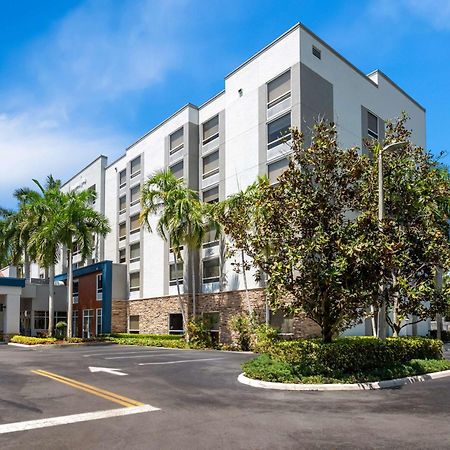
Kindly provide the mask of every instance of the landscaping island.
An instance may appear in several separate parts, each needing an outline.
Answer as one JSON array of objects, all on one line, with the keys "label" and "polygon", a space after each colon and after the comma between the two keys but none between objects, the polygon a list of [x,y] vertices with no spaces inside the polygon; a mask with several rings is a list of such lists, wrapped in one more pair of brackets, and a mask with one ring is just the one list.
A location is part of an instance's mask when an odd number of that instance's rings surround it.
[{"label": "landscaping island", "polygon": [[389,338],[382,340],[371,337],[345,337],[326,344],[320,340],[310,339],[287,341],[263,342],[258,345],[259,356],[241,365],[247,378],[269,382],[311,384],[364,383],[408,377],[441,371],[450,370],[450,361],[443,358],[442,341],[435,339],[416,337]]}]

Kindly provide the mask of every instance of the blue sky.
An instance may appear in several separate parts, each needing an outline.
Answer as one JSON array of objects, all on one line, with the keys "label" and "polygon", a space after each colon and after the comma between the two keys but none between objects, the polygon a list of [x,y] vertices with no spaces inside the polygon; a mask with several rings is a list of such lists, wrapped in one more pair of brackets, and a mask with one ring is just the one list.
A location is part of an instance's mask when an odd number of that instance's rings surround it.
[{"label": "blue sky", "polygon": [[[12,191],[17,187],[30,184],[31,177],[42,179],[50,173],[64,180],[102,153],[113,159],[142,134],[187,102],[200,104],[223,88],[225,75],[250,56],[300,20],[367,74],[378,67],[427,108],[427,145],[435,153],[450,149],[447,129],[450,124],[450,0],[359,0],[337,1],[288,0],[63,0],[17,0],[0,2],[0,206],[13,207]],[[442,160],[450,164],[450,155]]]}]

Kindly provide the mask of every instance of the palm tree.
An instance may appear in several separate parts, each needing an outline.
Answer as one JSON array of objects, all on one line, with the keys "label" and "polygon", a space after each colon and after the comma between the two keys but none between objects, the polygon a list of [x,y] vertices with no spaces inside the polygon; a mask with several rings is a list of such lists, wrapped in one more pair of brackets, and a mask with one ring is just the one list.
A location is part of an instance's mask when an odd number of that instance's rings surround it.
[{"label": "palm tree", "polygon": [[95,191],[89,190],[78,192],[74,191],[62,194],[62,200],[61,209],[57,220],[55,224],[60,243],[67,248],[68,266],[67,275],[67,336],[69,339],[72,335],[73,288],[73,245],[76,244],[80,249],[82,259],[85,260],[92,255],[94,244],[92,237],[95,234],[103,236],[110,232],[108,221],[102,214],[94,210],[91,205],[96,197]]},{"label": "palm tree", "polygon": [[29,216],[33,222],[34,228],[30,236],[28,247],[29,252],[33,259],[35,261],[48,272],[49,296],[49,311],[48,332],[49,336],[53,336],[54,332],[54,288],[55,266],[59,259],[60,237],[60,228],[59,224],[60,218],[60,212],[63,206],[63,195],[60,190],[61,182],[55,179],[50,175],[47,179],[45,187],[40,184],[37,180],[33,180],[38,188],[38,196],[33,194],[27,206],[30,211]]},{"label": "palm tree", "polygon": [[[157,232],[165,241],[170,243],[174,256],[175,266],[178,270],[178,260],[182,260],[181,250],[183,245],[187,246],[191,261],[192,293],[193,301],[193,313],[196,314],[196,290],[194,262],[194,253],[201,247],[205,232],[205,211],[198,197],[198,193],[186,187],[180,179],[176,178],[171,171],[167,169],[156,173],[145,182],[141,192],[141,206],[140,221],[145,224],[147,229],[151,232],[150,218],[155,215],[159,215],[158,223],[156,228]],[[187,313],[184,309],[180,291],[178,272],[176,278],[177,294],[183,321],[185,331],[187,324]]]}]

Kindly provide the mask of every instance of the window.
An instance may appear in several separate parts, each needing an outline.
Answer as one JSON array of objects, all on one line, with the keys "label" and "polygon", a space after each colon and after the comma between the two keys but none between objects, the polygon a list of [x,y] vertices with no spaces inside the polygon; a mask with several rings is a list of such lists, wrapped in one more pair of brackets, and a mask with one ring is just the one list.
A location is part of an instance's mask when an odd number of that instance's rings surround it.
[{"label": "window", "polygon": [[177,262],[177,264],[173,263],[170,264],[169,269],[170,270],[169,277],[169,281],[170,285],[176,285],[176,281],[178,278],[179,283],[183,283],[183,262]]},{"label": "window", "polygon": [[138,232],[140,230],[139,215],[135,215],[131,217],[130,218],[130,234]]},{"label": "window", "polygon": [[219,281],[220,273],[220,269],[219,258],[215,258],[211,259],[205,260],[203,262],[203,283],[208,283],[217,282]]},{"label": "window", "polygon": [[218,186],[215,187],[210,189],[203,192],[203,201],[206,203],[215,203],[219,201],[219,190]]},{"label": "window", "polygon": [[289,162],[287,158],[282,158],[284,159],[279,160],[268,165],[268,172],[269,184],[273,184],[277,183],[278,179],[279,176],[287,169]]},{"label": "window", "polygon": [[367,131],[369,136],[376,140],[379,138],[378,123],[378,117],[369,111],[367,113],[368,130]]},{"label": "window", "polygon": [[120,189],[126,186],[126,170],[122,170],[119,174],[119,187]]},{"label": "window", "polygon": [[48,328],[48,312],[46,311],[35,311],[34,314],[34,328],[38,330],[44,330]]},{"label": "window", "polygon": [[130,263],[140,262],[140,243],[135,243],[130,246]]},{"label": "window", "polygon": [[139,333],[139,315],[130,315],[129,318],[129,332],[132,333]]},{"label": "window", "polygon": [[130,273],[130,292],[140,291],[140,272],[132,272],[134,273]]},{"label": "window", "polygon": [[319,59],[321,59],[321,50],[314,46],[312,46],[312,54]]},{"label": "window", "polygon": [[97,301],[102,301],[103,287],[103,276],[101,273],[96,275],[96,297]]},{"label": "window", "polygon": [[72,245],[72,256],[76,256],[80,254],[80,248],[77,242],[73,242]]},{"label": "window", "polygon": [[183,128],[181,128],[172,134],[171,134],[169,139],[170,141],[170,148],[169,153],[172,154],[176,152],[182,148],[184,140],[183,139]]},{"label": "window", "polygon": [[125,240],[126,238],[126,222],[119,224],[119,241]]},{"label": "window", "polygon": [[207,312],[203,313],[203,319],[207,326],[210,330],[210,332],[213,343],[218,343],[219,341],[219,334],[220,316],[219,312]]},{"label": "window", "polygon": [[184,333],[183,326],[183,321],[182,314],[180,313],[173,313],[169,314],[169,334],[175,334],[179,335]]},{"label": "window", "polygon": [[96,335],[101,335],[102,333],[102,308],[98,308],[97,310],[96,308]]},{"label": "window", "polygon": [[278,329],[280,333],[285,334],[293,334],[293,315],[287,315],[283,310],[279,310],[275,312],[271,311],[270,318],[270,325]]},{"label": "window", "polygon": [[139,155],[138,157],[131,161],[131,173],[130,177],[132,178],[140,174],[141,170],[141,158]]},{"label": "window", "polygon": [[267,90],[268,96],[267,100],[268,104],[268,108],[273,106],[282,101],[290,96],[291,87],[290,84],[290,71],[288,71],[278,77],[267,84]]},{"label": "window", "polygon": [[58,322],[63,322],[67,323],[67,312],[65,311],[55,311],[54,314],[54,325],[55,327]]},{"label": "window", "polygon": [[76,337],[78,334],[78,310],[73,310],[72,315],[72,337]]},{"label": "window", "polygon": [[218,242],[219,238],[217,230],[214,226],[210,226],[206,231],[204,236],[203,239],[203,244],[214,243]]},{"label": "window", "polygon": [[120,249],[119,252],[119,263],[125,263],[126,261],[126,249]]},{"label": "window", "polygon": [[119,198],[119,214],[122,214],[126,212],[126,197],[125,195]]},{"label": "window", "polygon": [[96,185],[95,184],[91,186],[88,189],[88,191],[93,192],[95,195],[94,197],[90,202],[91,205],[94,205],[96,201]]},{"label": "window", "polygon": [[94,316],[94,310],[92,309],[84,309],[83,312],[83,320],[82,337],[85,338],[90,338],[93,332],[92,328]]},{"label": "window", "polygon": [[290,113],[289,113],[269,123],[268,124],[268,149],[274,148],[280,144],[284,141],[289,137],[289,132],[291,125],[291,117]]},{"label": "window", "polygon": [[215,117],[211,119],[203,124],[203,145],[207,144],[215,139],[219,136],[219,116],[215,116]]},{"label": "window", "polygon": [[133,205],[139,204],[140,200],[140,185],[137,185],[130,190],[130,206],[135,206]]},{"label": "window", "polygon": [[214,152],[208,155],[203,158],[203,178],[205,178],[218,172],[219,170],[219,151]]},{"label": "window", "polygon": [[73,303],[76,304],[78,303],[79,293],[79,280],[74,280],[73,283]]},{"label": "window", "polygon": [[178,179],[182,179],[184,174],[184,163],[185,162],[181,161],[176,164],[170,167],[170,169],[174,176]]}]

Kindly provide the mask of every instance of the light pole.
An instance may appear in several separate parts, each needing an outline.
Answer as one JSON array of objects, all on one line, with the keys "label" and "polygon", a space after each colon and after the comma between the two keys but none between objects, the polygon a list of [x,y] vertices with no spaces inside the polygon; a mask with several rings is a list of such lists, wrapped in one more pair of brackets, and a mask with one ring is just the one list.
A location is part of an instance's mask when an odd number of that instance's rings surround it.
[{"label": "light pole", "polygon": [[[382,222],[384,219],[384,199],[383,176],[383,160],[382,160],[384,152],[398,149],[408,145],[408,142],[395,142],[379,148],[378,157],[378,223],[380,231],[382,230]],[[385,297],[385,286],[383,280],[380,280],[380,295],[382,299],[382,306],[378,313],[378,337],[385,340],[387,333],[387,320],[386,322],[387,307]]]}]

